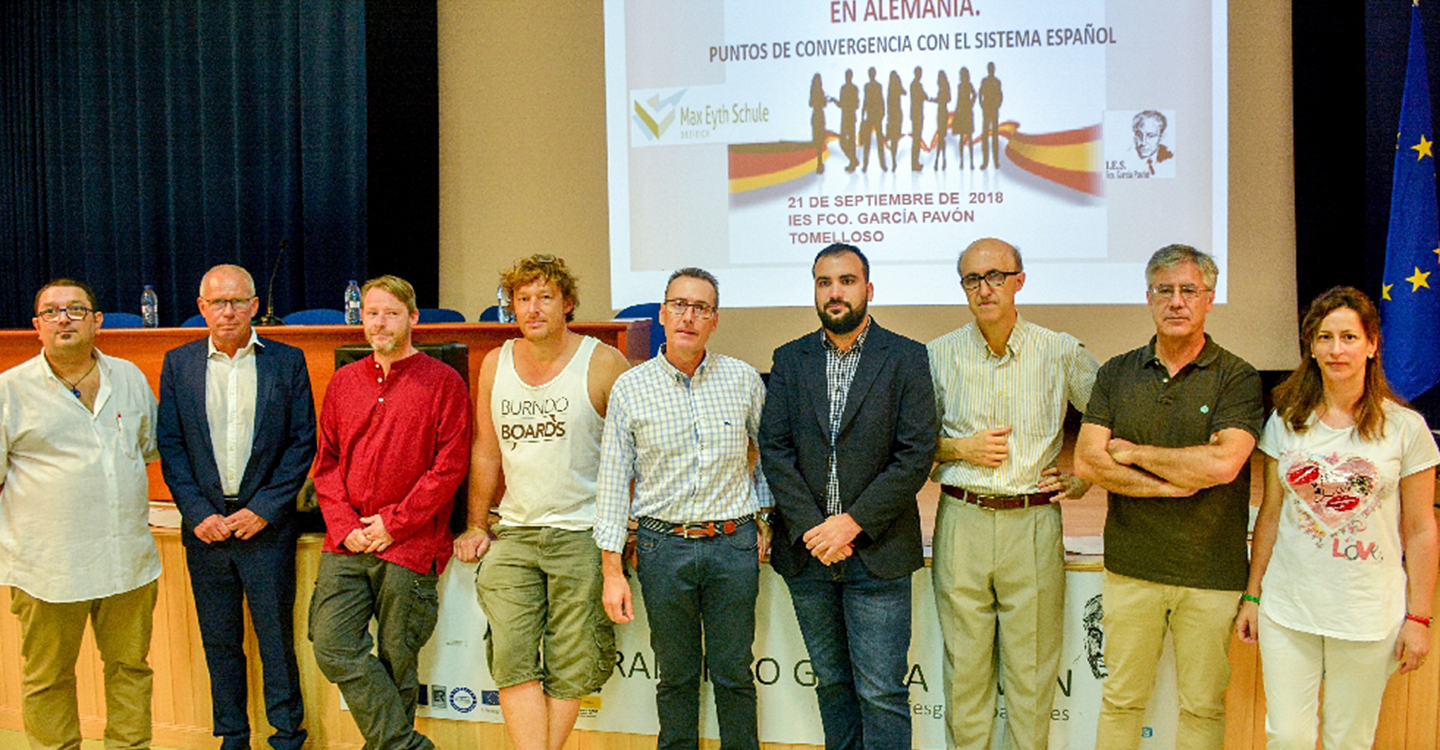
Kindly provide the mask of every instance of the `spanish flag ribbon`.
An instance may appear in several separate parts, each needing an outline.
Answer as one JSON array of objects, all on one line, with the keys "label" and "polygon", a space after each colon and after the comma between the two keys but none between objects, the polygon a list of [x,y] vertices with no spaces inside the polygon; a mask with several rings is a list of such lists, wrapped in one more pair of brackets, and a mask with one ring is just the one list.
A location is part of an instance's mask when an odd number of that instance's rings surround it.
[{"label": "spanish flag ribbon", "polygon": [[1102,125],[1096,125],[1072,130],[1033,135],[1019,132],[1017,121],[1005,121],[998,126],[999,134],[1007,140],[1005,151],[1010,161],[1028,172],[1078,191],[1103,197],[1103,164]]},{"label": "spanish flag ribbon", "polygon": [[[1103,153],[1101,125],[1043,134],[1028,134],[1020,132],[1016,121],[1005,121],[998,126],[999,135],[1007,140],[1005,151],[1011,162],[1030,173],[1077,191],[1103,197]],[[815,173],[817,165],[817,150],[813,141],[780,141],[768,143],[732,144],[728,147],[729,192],[735,194],[772,186]],[[826,144],[839,137],[827,131]],[[926,150],[933,148],[932,144],[923,144]],[[980,139],[977,135],[972,141],[978,143]]]}]

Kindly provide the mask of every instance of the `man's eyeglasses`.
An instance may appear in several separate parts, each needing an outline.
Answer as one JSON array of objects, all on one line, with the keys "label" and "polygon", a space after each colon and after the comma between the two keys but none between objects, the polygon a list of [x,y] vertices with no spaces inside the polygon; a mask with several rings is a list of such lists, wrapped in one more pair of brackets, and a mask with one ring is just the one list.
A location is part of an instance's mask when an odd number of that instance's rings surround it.
[{"label": "man's eyeglasses", "polygon": [[1192,302],[1196,300],[1203,294],[1212,290],[1208,288],[1189,284],[1177,286],[1170,284],[1159,284],[1151,287],[1147,290],[1155,297],[1162,300],[1170,300],[1177,291],[1185,301]]},{"label": "man's eyeglasses", "polygon": [[240,310],[248,306],[253,297],[244,297],[246,298],[206,300],[207,306],[213,310],[220,311],[227,309],[231,309]]},{"label": "man's eyeglasses", "polygon": [[84,319],[87,315],[95,310],[79,304],[61,308],[47,308],[39,310],[37,314],[40,318],[46,322],[55,322],[60,319],[62,314],[72,321],[79,321]]},{"label": "man's eyeglasses", "polygon": [[693,311],[695,318],[699,320],[707,320],[713,317],[716,312],[717,308],[703,301],[692,302],[681,299],[665,300],[665,307],[671,314],[678,318],[683,317],[687,309]]},{"label": "man's eyeglasses", "polygon": [[995,288],[1003,286],[1009,277],[1018,275],[1023,272],[1017,271],[1013,272],[997,270],[992,270],[984,274],[968,274],[961,277],[961,285],[965,290],[972,291],[978,289],[982,280],[986,282],[990,287]]}]

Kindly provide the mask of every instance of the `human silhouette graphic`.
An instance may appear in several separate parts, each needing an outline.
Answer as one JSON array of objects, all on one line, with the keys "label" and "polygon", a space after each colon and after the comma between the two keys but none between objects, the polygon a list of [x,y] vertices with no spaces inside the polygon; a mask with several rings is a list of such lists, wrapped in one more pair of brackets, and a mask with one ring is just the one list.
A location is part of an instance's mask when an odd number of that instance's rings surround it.
[{"label": "human silhouette graphic", "polygon": [[955,105],[952,125],[957,136],[959,156],[956,167],[964,168],[966,151],[969,151],[971,169],[975,169],[973,149],[974,141],[974,123],[973,106],[977,98],[976,91],[971,81],[968,67],[962,67],[959,72],[959,82],[957,86]]},{"label": "human silhouette graphic", "polygon": [[922,169],[920,162],[920,156],[922,148],[922,134],[924,119],[924,107],[929,100],[921,79],[922,73],[922,67],[916,66],[914,74],[914,78],[910,86],[911,147],[911,159],[912,171],[918,171]]},{"label": "human silhouette graphic", "polygon": [[845,82],[840,91],[840,96],[837,103],[841,111],[841,117],[840,140],[842,149],[849,161],[845,171],[853,172],[859,164],[856,153],[856,129],[857,115],[860,104],[859,89],[853,82],[853,71],[847,69],[845,75]]},{"label": "human silhouette graphic", "polygon": [[982,126],[981,133],[983,158],[981,169],[987,168],[993,158],[995,168],[999,169],[999,146],[998,133],[999,111],[1003,98],[1000,81],[995,75],[995,64],[991,61],[987,66],[988,75],[982,79],[979,92],[979,101],[982,114]]},{"label": "human silhouette graphic", "polygon": [[946,140],[948,136],[951,116],[948,107],[951,99],[949,79],[943,68],[938,74],[936,95],[933,100],[936,105],[936,114],[937,120],[935,138],[935,157],[931,168],[937,171],[944,165],[948,168]]},{"label": "human silhouette graphic", "polygon": [[897,72],[892,70],[888,81],[886,119],[886,138],[890,151],[892,168],[898,171],[897,153],[898,149],[898,141],[902,133],[902,124],[901,99],[904,95],[904,85]]},{"label": "human silhouette graphic", "polygon": [[872,66],[869,70],[869,80],[864,86],[863,115],[860,131],[860,138],[864,148],[864,164],[861,171],[868,171],[872,138],[877,142],[879,154],[880,168],[885,171],[885,154],[883,121],[885,110],[884,88],[876,79],[876,69]]},{"label": "human silhouette graphic", "polygon": [[816,174],[824,173],[824,153],[826,146],[825,108],[830,100],[824,93],[820,73],[813,75],[809,101],[809,105],[812,109],[812,139],[816,154]]}]

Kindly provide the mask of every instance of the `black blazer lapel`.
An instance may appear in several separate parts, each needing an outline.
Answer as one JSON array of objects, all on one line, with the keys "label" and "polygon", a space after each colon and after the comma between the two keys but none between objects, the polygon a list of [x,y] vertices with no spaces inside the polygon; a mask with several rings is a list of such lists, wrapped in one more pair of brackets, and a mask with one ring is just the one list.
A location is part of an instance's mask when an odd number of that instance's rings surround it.
[{"label": "black blazer lapel", "polygon": [[837,434],[843,434],[854,420],[868,392],[875,382],[888,355],[889,332],[878,326],[872,318],[870,322],[871,329],[867,335],[860,359],[846,399],[846,403]]},{"label": "black blazer lapel", "polygon": [[807,381],[804,385],[811,395],[813,413],[816,419],[819,432],[828,446],[831,441],[831,434],[829,418],[830,410],[827,369],[827,357],[823,342],[824,332],[821,330],[808,339],[805,346],[802,372]]}]

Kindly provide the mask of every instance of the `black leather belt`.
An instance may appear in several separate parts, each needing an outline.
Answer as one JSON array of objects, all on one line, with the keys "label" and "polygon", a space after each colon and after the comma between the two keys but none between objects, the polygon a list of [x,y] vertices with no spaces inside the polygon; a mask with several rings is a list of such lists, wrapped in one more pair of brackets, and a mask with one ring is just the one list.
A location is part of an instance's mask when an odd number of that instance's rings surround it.
[{"label": "black leather belt", "polygon": [[232,515],[242,507],[238,500],[238,495],[228,495],[223,497],[224,505],[224,510],[226,515]]},{"label": "black leather belt", "polygon": [[646,530],[689,538],[706,538],[731,534],[754,520],[754,514],[747,514],[736,519],[711,521],[679,523],[666,521],[651,517],[637,517],[637,526]]},{"label": "black leather belt", "polygon": [[941,485],[941,489],[945,494],[965,502],[990,510],[1008,510],[1042,506],[1050,504],[1055,496],[1055,493],[1033,493],[1021,495],[1001,496],[978,495],[967,490],[947,485]]}]

